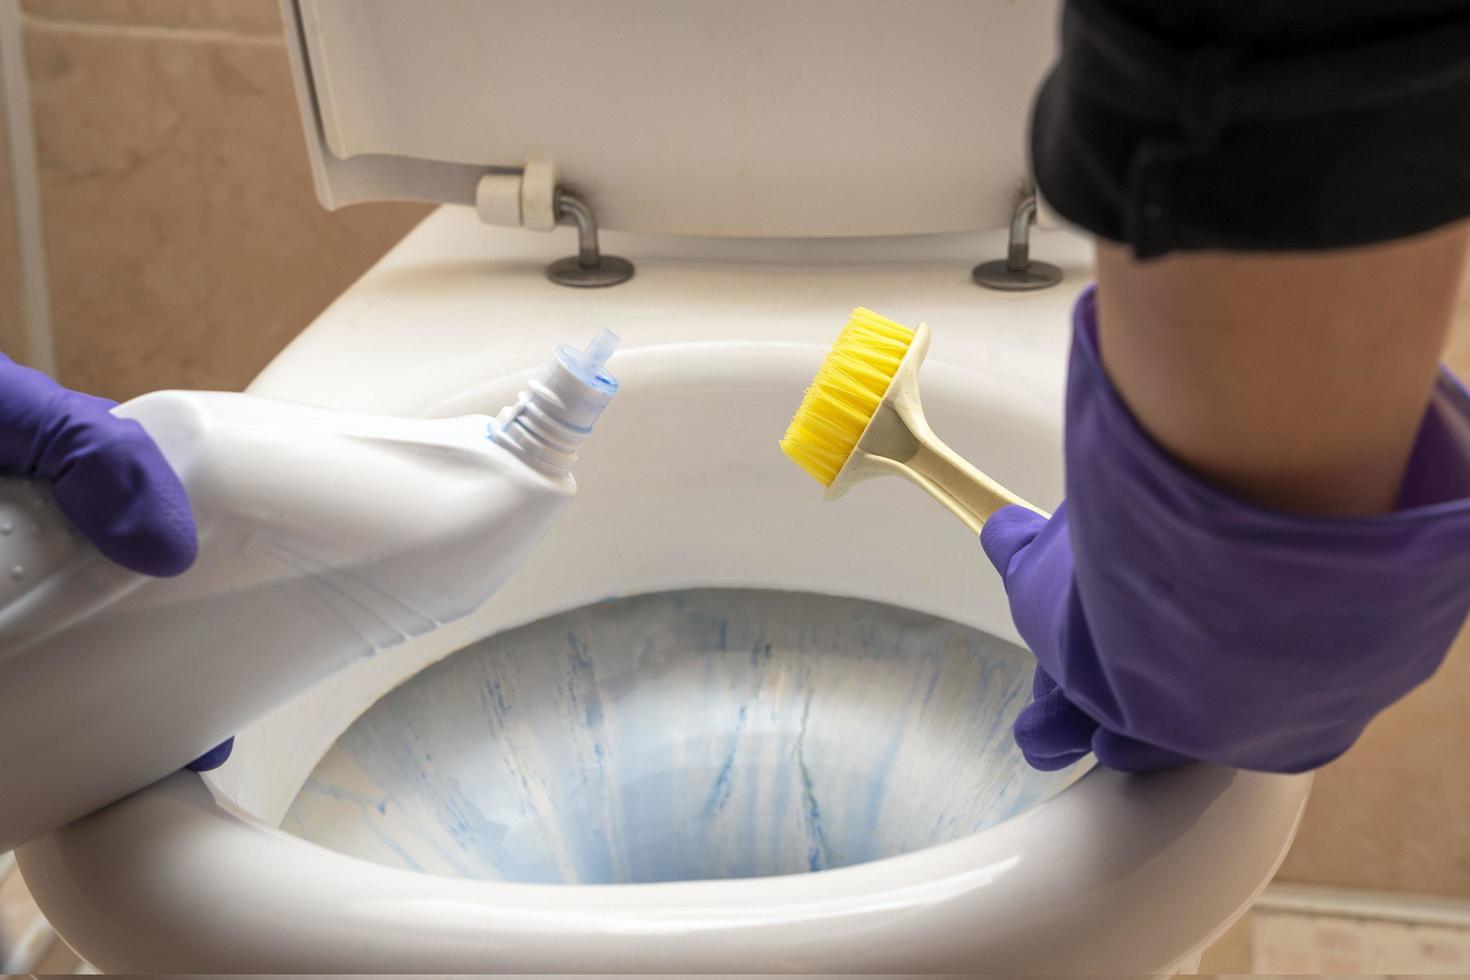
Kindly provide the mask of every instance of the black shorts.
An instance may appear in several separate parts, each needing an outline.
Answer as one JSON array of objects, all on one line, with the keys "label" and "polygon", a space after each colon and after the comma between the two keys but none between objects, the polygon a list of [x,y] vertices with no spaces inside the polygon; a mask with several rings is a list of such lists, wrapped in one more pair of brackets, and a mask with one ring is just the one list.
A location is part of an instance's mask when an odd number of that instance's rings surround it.
[{"label": "black shorts", "polygon": [[1063,16],[1061,58],[1041,87],[1032,113],[1031,160],[1042,196],[1062,217],[1103,238],[1130,244],[1143,259],[1179,250],[1319,250],[1375,243],[1421,232],[1470,216],[1470,0],[1069,0]]}]

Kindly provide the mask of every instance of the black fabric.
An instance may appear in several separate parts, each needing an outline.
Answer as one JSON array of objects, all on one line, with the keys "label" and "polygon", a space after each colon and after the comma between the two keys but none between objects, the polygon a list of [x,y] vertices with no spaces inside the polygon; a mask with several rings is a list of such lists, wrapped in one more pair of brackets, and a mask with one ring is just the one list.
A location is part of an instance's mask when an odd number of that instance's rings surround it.
[{"label": "black fabric", "polygon": [[1063,14],[1061,56],[1038,93],[1032,116],[1031,153],[1040,193],[1064,218],[1104,238],[1129,244],[1142,259],[1181,250],[1319,250],[1368,244],[1411,235],[1470,216],[1470,0],[1069,0]]}]

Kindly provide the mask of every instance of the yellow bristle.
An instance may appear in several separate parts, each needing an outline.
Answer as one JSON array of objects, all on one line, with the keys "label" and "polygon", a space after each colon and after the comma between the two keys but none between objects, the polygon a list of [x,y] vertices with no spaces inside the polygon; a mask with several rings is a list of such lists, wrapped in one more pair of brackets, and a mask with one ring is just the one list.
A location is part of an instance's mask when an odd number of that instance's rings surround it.
[{"label": "yellow bristle", "polygon": [[836,340],[805,394],[780,444],[782,451],[824,485],[830,485],[846,461],[878,407],[914,337],[913,331],[866,308],[857,308]]}]

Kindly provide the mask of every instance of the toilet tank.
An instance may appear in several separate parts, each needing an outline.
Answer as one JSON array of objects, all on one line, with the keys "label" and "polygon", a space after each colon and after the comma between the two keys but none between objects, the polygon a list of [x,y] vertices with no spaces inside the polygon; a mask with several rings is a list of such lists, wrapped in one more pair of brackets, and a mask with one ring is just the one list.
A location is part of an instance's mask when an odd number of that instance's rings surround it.
[{"label": "toilet tank", "polygon": [[318,196],[328,209],[368,200],[403,199],[472,204],[482,174],[519,170],[532,160],[555,167],[556,180],[590,203],[602,227],[628,231],[714,236],[865,236],[967,231],[1005,226],[1027,181],[1025,126],[1033,94],[1055,52],[1054,0],[738,0],[282,0]]}]

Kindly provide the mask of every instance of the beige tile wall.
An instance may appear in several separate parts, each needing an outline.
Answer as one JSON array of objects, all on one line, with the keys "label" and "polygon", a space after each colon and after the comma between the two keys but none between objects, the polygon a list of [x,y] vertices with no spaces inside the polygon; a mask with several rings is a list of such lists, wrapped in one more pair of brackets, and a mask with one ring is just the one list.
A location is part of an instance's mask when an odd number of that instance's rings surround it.
[{"label": "beige tile wall", "polygon": [[1319,773],[1302,830],[1278,877],[1286,880],[1382,890],[1470,897],[1470,638],[1463,634],[1447,663],[1435,678],[1381,716],[1348,754]]},{"label": "beige tile wall", "polygon": [[22,315],[17,243],[14,221],[10,170],[5,141],[4,106],[0,104],[0,352],[24,363],[27,355]]},{"label": "beige tile wall", "polygon": [[239,388],[249,381],[279,349],[426,212],[422,205],[363,205],[328,214],[315,201],[275,0],[25,0],[25,31],[59,377],[71,386],[120,399],[160,387]]},{"label": "beige tile wall", "polygon": [[22,0],[22,7],[27,13],[40,17],[97,25],[216,29],[249,34],[276,34],[281,30],[277,0]]}]

